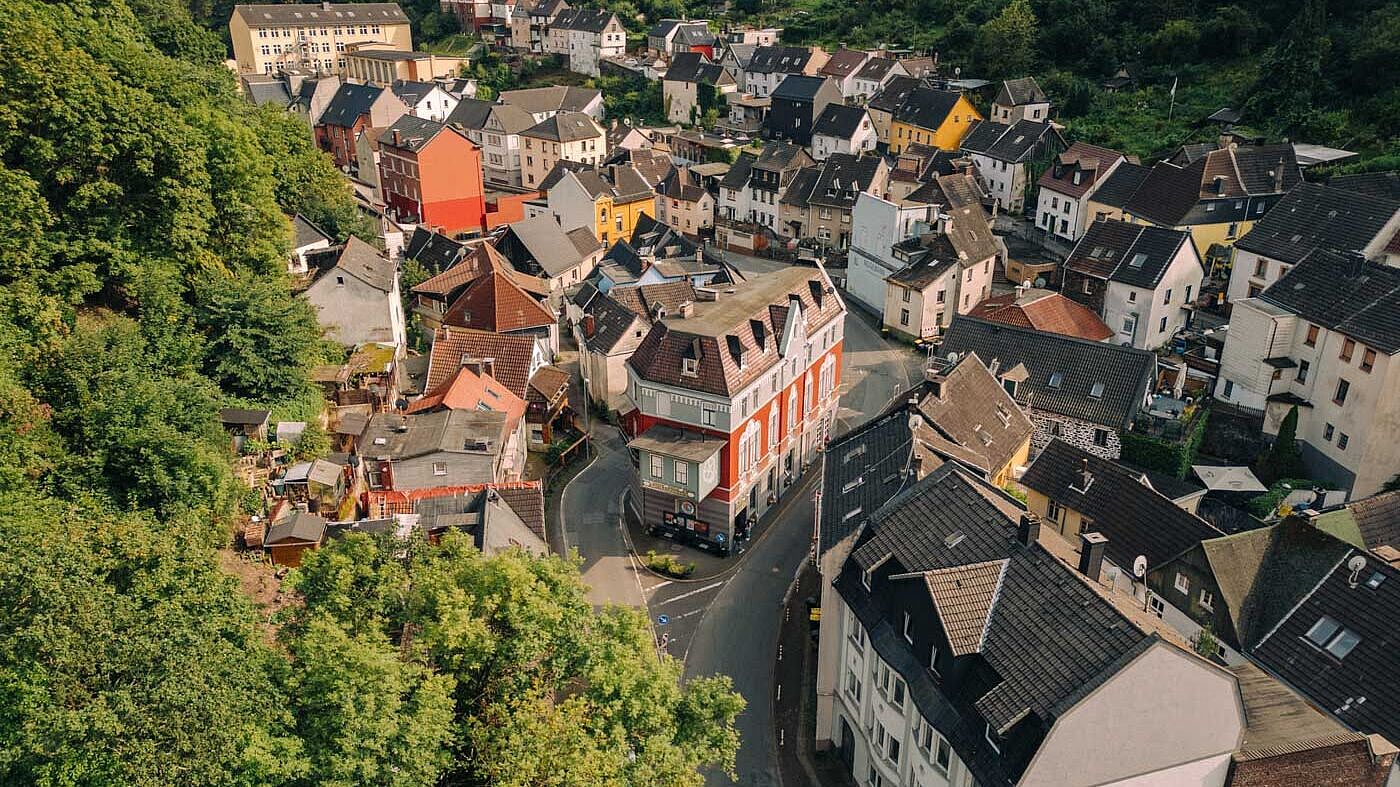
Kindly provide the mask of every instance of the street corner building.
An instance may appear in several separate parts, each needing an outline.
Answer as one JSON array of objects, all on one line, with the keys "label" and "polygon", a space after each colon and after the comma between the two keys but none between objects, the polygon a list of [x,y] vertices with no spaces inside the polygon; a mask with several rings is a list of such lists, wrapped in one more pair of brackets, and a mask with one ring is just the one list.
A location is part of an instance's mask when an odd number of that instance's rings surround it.
[{"label": "street corner building", "polygon": [[622,416],[634,462],[633,500],[647,526],[725,554],[799,479],[830,437],[838,403],[845,306],[822,268],[792,267],[740,284],[695,287],[695,302],[684,303],[655,321],[627,364],[629,410]]}]

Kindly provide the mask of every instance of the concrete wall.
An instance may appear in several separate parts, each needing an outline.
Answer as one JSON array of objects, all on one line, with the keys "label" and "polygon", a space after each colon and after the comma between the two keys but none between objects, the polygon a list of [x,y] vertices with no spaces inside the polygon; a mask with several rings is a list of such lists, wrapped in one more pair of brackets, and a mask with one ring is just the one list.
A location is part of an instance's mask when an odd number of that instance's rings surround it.
[{"label": "concrete wall", "polygon": [[1245,731],[1243,707],[1234,676],[1172,646],[1159,641],[1060,718],[1051,729],[1020,780],[1021,787],[1116,784],[1143,787],[1158,785],[1216,787],[1224,784],[1231,755]]}]

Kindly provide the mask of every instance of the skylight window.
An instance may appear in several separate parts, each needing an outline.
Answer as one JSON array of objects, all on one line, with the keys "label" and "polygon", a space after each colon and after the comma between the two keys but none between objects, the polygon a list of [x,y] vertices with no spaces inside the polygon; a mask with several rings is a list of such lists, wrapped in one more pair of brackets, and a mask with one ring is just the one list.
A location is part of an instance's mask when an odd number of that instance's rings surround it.
[{"label": "skylight window", "polygon": [[1063,374],[1059,372],[1051,373],[1048,383],[1048,387],[1052,389],[1060,389],[1063,381]]},{"label": "skylight window", "polygon": [[1129,262],[1129,266],[1135,268],[1142,268],[1147,260],[1147,254],[1138,252],[1140,253],[1135,253]]},{"label": "skylight window", "polygon": [[1095,382],[1091,388],[1089,395],[1092,398],[1097,399],[1101,399],[1103,395],[1105,387],[1102,382]]},{"label": "skylight window", "polygon": [[1339,659],[1343,658],[1351,652],[1360,641],[1360,636],[1351,630],[1342,628],[1339,622],[1329,616],[1324,615],[1309,629],[1305,636],[1308,641]]}]

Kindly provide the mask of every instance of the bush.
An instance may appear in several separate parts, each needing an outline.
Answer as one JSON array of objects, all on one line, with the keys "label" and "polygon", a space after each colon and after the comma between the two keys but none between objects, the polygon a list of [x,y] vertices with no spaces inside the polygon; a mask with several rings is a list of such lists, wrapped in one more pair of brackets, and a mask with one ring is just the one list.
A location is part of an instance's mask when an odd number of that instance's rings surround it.
[{"label": "bush", "polygon": [[660,555],[654,550],[648,550],[643,559],[644,565],[651,570],[675,578],[688,578],[694,571],[697,565],[692,562],[683,562],[673,555],[669,554]]},{"label": "bush", "polygon": [[1305,478],[1287,478],[1277,480],[1270,486],[1269,491],[1250,499],[1246,505],[1250,514],[1261,520],[1267,520],[1278,506],[1291,492],[1301,489],[1332,489],[1336,486],[1326,481],[1317,481]]},{"label": "bush", "polygon": [[1145,435],[1129,431],[1121,434],[1121,457],[1123,461],[1145,469],[1159,472],[1179,478],[1184,478],[1195,460],[1209,420],[1209,411],[1204,405],[1196,415],[1183,439],[1169,440]]}]

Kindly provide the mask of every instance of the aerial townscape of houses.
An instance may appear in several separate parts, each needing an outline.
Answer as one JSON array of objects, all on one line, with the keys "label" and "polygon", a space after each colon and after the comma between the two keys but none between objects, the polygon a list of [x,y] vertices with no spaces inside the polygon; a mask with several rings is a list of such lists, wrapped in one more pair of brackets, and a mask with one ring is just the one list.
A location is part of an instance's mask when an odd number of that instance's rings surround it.
[{"label": "aerial townscape of houses", "polygon": [[[562,71],[658,83],[666,127],[608,115],[602,91],[573,81],[479,95],[466,58],[414,51],[407,17],[396,3],[236,5],[228,28],[245,98],[294,112],[346,178],[379,237],[335,239],[301,215],[290,217],[288,272],[348,361],[316,370],[328,406],[323,423],[271,422],[267,411],[228,409],[221,417],[268,509],[242,536],[280,566],[344,533],[469,533],[481,549],[549,552],[544,479],[603,430],[619,430],[631,462],[626,506],[646,531],[731,560],[795,495],[814,496],[811,563],[820,577],[812,747],[862,785],[1388,785],[1400,780],[1400,348],[1400,174],[1317,175],[1316,164],[1344,160],[1348,152],[1259,138],[1235,126],[1147,161],[1070,134],[1033,76],[994,82],[943,74],[936,59],[902,51],[788,46],[777,29],[734,29],[706,19],[667,19],[627,33],[636,20],[558,0],[442,0],[441,7],[501,57],[538,60]],[[847,416],[847,326],[860,322],[914,359],[922,374],[877,411]],[[293,462],[297,440],[318,427],[330,434],[331,452]]]}]

